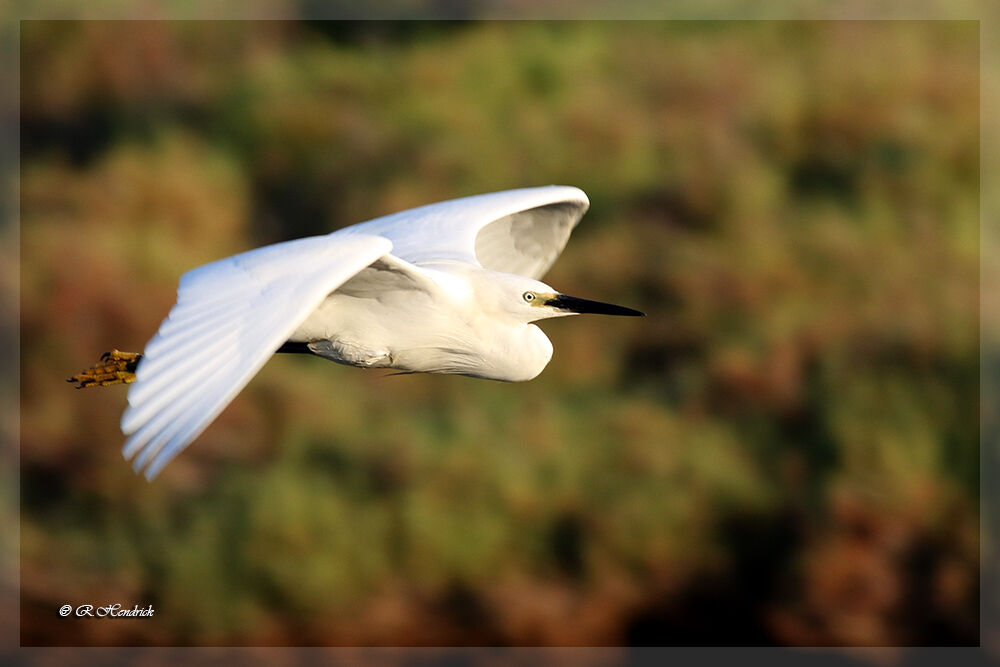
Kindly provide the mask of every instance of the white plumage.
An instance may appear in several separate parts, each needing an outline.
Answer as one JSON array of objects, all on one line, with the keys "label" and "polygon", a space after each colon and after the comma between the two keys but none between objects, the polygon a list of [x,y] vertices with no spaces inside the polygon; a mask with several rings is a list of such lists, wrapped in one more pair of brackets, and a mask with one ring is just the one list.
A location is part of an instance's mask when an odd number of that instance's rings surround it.
[{"label": "white plumage", "polygon": [[436,203],[345,228],[331,234],[272,245],[213,262],[186,273],[180,280],[177,302],[143,352],[120,426],[128,437],[122,454],[150,479],[196,438],[285,342],[298,343],[313,354],[354,366],[393,368],[410,372],[455,373],[507,381],[530,380],[550,361],[551,343],[531,321],[582,312],[638,316],[638,311],[564,296],[538,280],[561,253],[573,228],[590,205],[585,193],[574,187],[550,186],[507,191]]}]

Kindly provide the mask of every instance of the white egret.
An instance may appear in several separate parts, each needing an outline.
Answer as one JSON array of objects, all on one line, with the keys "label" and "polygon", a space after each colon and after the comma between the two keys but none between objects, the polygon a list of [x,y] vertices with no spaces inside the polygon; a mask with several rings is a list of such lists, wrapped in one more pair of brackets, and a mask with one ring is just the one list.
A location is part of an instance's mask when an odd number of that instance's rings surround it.
[{"label": "white egret", "polygon": [[637,316],[643,313],[624,307],[567,296],[539,281],[563,249],[573,228],[590,205],[585,193],[575,187],[547,186],[485,194],[427,205],[348,227],[330,234],[275,244],[216,261],[181,276],[177,301],[142,354],[115,352],[103,356],[102,364],[71,379],[83,386],[132,382],[120,427],[127,438],[122,454],[151,479],[206,428],[276,351],[306,352],[344,364],[367,368],[389,368],[407,372],[448,373],[505,381],[527,381],[538,375],[550,360],[553,346],[534,321],[581,313]]}]

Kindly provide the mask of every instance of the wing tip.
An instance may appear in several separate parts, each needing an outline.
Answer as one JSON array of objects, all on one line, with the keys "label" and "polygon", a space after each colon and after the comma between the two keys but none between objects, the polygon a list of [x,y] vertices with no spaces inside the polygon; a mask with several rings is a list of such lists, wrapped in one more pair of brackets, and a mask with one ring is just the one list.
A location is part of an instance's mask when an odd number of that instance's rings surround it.
[{"label": "wing tip", "polygon": [[590,200],[583,190],[575,186],[551,184],[551,185],[525,189],[526,192],[532,192],[538,195],[535,203],[522,209],[562,206],[568,206],[574,209],[571,215],[573,228],[580,221],[590,208]]},{"label": "wing tip", "polygon": [[557,191],[560,193],[558,199],[553,199],[550,203],[568,202],[575,201],[580,203],[585,211],[590,205],[590,200],[586,193],[578,187],[567,185],[551,184],[535,189],[553,191],[553,195]]}]

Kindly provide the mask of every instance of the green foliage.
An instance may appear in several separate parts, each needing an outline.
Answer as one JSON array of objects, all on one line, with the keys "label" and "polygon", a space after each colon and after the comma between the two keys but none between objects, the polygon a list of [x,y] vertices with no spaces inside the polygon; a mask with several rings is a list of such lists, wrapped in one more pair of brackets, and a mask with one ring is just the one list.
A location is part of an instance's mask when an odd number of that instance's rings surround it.
[{"label": "green foliage", "polygon": [[[978,643],[978,31],[971,23],[469,23],[398,30],[282,23],[28,23],[22,27],[22,638],[25,643],[336,644],[668,643],[907,644]],[[407,207],[474,193],[548,183],[577,184],[589,194],[593,206],[546,281],[569,293],[632,305],[650,313],[641,322],[580,318],[546,324],[556,355],[540,378],[518,386],[446,376],[385,376],[307,358],[276,357],[196,443],[151,484],[134,476],[118,455],[124,389],[74,392],[62,381],[111,347],[140,350],[169,308],[179,274],[204,262],[268,242],[326,231]],[[107,598],[156,607],[154,623],[89,623],[55,618],[60,603],[96,603]]]}]

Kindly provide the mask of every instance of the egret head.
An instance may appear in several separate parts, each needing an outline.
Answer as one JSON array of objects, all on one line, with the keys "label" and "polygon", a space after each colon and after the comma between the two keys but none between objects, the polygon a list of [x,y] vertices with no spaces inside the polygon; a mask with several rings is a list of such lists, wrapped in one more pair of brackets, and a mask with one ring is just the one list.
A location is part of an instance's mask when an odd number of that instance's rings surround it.
[{"label": "egret head", "polygon": [[626,307],[575,297],[560,293],[551,287],[539,281],[508,274],[503,281],[501,298],[504,310],[526,323],[551,318],[587,313],[624,316],[645,316],[642,312]]}]

